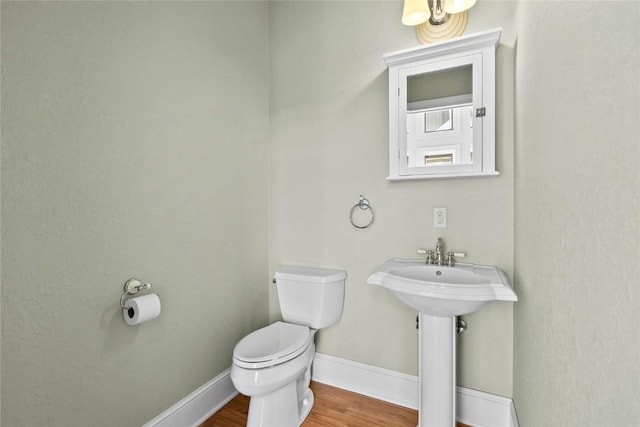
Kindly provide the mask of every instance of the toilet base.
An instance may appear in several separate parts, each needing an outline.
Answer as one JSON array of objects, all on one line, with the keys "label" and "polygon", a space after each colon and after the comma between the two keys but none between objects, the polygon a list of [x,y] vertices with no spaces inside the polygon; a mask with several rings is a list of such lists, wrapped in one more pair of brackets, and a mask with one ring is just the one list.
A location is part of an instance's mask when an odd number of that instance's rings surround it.
[{"label": "toilet base", "polygon": [[297,385],[295,381],[266,396],[253,396],[250,400],[247,423],[247,427],[297,427],[301,425],[312,409],[314,402],[314,396],[312,391],[308,387],[299,400],[298,398]]},{"label": "toilet base", "polygon": [[307,389],[303,397],[298,404],[299,408],[300,420],[301,425],[307,417],[311,410],[314,404],[315,399],[313,393],[311,389]]}]

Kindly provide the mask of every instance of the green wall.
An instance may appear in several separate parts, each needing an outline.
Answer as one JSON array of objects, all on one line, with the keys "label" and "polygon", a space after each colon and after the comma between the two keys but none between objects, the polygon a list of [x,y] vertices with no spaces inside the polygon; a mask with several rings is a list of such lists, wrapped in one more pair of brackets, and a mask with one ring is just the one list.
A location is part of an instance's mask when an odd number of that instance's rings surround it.
[{"label": "green wall", "polygon": [[640,426],[640,335],[634,327],[639,322],[640,266],[640,143],[640,3],[632,1],[613,3],[568,2],[522,2],[518,11],[517,106],[515,236],[516,291],[521,295],[515,310],[514,394],[521,426]]},{"label": "green wall", "polygon": [[[514,4],[505,2],[476,5],[469,16],[469,33],[504,26],[503,41],[497,52],[497,165],[501,175],[493,178],[396,182],[387,182],[388,168],[388,76],[383,54],[419,45],[413,28],[400,25],[402,2],[358,2],[273,2],[270,6],[270,89],[271,211],[270,266],[286,263],[345,269],[348,273],[343,320],[318,334],[317,351],[410,374],[418,374],[418,336],[415,327],[416,312],[405,306],[384,289],[366,284],[367,277],[385,260],[396,257],[417,258],[416,248],[434,248],[438,237],[442,237],[448,250],[467,251],[469,262],[498,265],[513,277],[513,69],[515,56]],[[459,339],[458,383],[467,387],[506,396],[512,396],[513,303],[496,302],[465,318],[471,327]],[[351,226],[348,212],[363,193],[375,208],[376,220],[370,228],[361,231]],[[449,228],[442,230],[432,229],[432,208],[447,205]],[[272,289],[272,317],[279,317],[277,299]]]},{"label": "green wall", "polygon": [[[7,426],[130,426],[143,424],[230,366],[233,346],[243,335],[267,322],[267,186],[265,181],[268,152],[266,2],[2,2],[2,425]],[[123,282],[133,276],[152,283],[162,302],[162,315],[157,319],[133,328],[124,323],[119,305]]]}]

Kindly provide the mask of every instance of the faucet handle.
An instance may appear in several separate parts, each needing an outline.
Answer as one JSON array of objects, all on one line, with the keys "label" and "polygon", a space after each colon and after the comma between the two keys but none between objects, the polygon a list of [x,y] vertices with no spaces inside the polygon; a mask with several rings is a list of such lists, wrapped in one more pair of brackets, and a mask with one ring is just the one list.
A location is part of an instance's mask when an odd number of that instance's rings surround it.
[{"label": "faucet handle", "polygon": [[433,258],[433,251],[424,249],[417,249],[416,253],[422,255],[426,255],[426,257],[425,262],[428,264],[432,264],[434,263]]},{"label": "faucet handle", "polygon": [[454,257],[466,257],[466,253],[462,252],[457,252],[449,251],[447,255],[447,265],[451,267],[454,265]]}]

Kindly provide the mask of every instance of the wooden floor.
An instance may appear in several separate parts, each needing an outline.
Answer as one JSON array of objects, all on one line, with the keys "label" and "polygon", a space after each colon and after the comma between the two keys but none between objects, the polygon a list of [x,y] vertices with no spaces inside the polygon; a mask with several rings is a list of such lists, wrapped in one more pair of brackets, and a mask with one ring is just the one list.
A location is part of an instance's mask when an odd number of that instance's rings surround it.
[{"label": "wooden floor", "polygon": [[[418,420],[418,415],[417,411],[323,384],[312,382],[311,387],[315,397],[315,403],[309,415],[302,425],[303,427],[416,427]],[[239,394],[224,407],[203,423],[200,427],[244,427],[246,423],[249,403],[249,398]],[[457,427],[470,427],[458,422]]]}]

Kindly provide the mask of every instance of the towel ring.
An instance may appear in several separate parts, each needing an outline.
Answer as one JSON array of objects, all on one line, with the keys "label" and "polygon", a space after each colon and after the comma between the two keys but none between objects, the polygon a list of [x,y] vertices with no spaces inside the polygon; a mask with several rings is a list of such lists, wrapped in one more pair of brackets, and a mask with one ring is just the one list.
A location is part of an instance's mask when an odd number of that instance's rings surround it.
[{"label": "towel ring", "polygon": [[[359,202],[353,206],[350,210],[349,215],[349,219],[351,223],[355,228],[362,229],[368,228],[374,221],[375,217],[374,211],[369,201],[365,197],[361,195],[359,198]],[[353,217],[355,211],[357,207],[362,210],[369,210],[371,214],[371,217],[368,223],[364,225],[358,225],[354,222]]]}]

